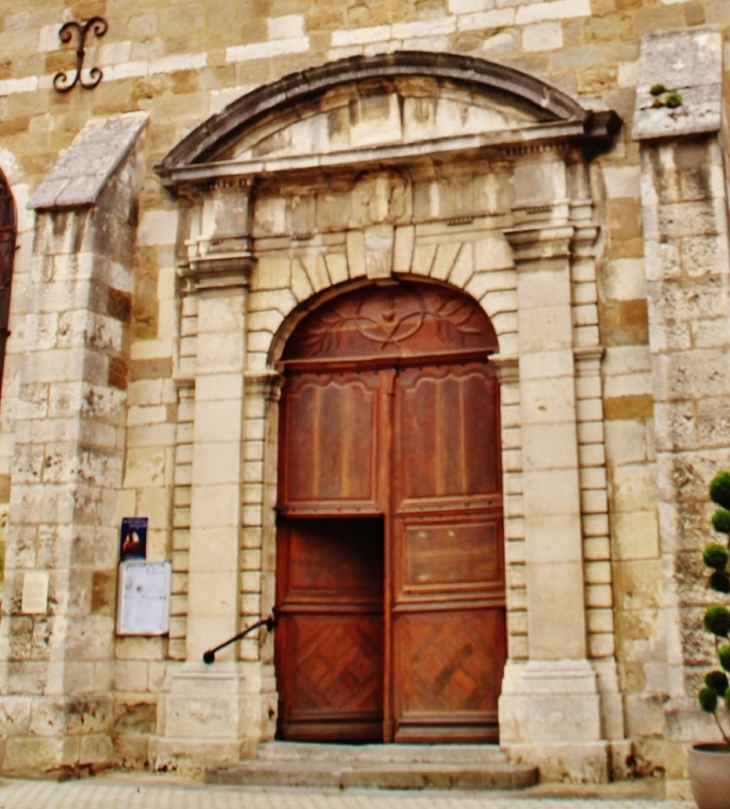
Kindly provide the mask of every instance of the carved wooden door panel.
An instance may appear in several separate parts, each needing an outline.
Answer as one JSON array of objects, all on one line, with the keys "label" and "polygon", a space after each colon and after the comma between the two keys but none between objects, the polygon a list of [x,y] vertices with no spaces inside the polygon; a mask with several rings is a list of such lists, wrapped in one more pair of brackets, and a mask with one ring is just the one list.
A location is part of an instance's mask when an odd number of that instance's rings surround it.
[{"label": "carved wooden door panel", "polygon": [[392,626],[393,668],[392,676],[394,736],[395,741],[498,741],[497,702],[505,659],[505,598],[504,593],[500,455],[498,444],[498,387],[492,366],[484,362],[464,362],[456,364],[420,365],[402,370],[396,387],[394,443],[396,475],[392,511],[393,529]]},{"label": "carved wooden door panel", "polygon": [[280,696],[279,736],[288,740],[353,741],[382,741],[384,664],[384,554],[383,509],[378,499],[381,451],[379,436],[384,433],[381,372],[365,370],[310,371],[301,367],[286,377],[280,414],[282,443],[279,474],[279,519],[277,557],[277,671]]},{"label": "carved wooden door panel", "polygon": [[281,594],[278,610],[277,644],[280,699],[279,734],[282,739],[300,740],[376,742],[382,740],[383,706],[383,526],[380,518],[350,519],[283,520],[279,527],[278,553],[285,562],[280,561],[278,586]]},{"label": "carved wooden door panel", "polygon": [[395,287],[362,289],[327,304],[304,320],[293,333],[284,356],[285,381],[280,416],[279,497],[276,660],[280,738],[352,741],[497,741],[497,701],[505,658],[505,607],[497,380],[487,358],[497,345],[493,330],[484,313],[465,297],[443,289],[404,283]]}]

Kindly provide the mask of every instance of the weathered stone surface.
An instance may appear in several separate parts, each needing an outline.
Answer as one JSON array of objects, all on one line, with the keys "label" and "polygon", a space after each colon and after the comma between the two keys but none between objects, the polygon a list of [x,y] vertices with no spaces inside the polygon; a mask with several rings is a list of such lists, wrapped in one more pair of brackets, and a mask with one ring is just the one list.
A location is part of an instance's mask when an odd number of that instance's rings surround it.
[{"label": "weathered stone surface", "polygon": [[[718,131],[720,127],[722,89],[722,36],[715,28],[696,28],[685,31],[674,31],[648,34],[642,40],[633,135],[635,139],[659,138]],[[663,85],[667,92],[680,92],[681,102],[675,109],[655,105],[656,97],[650,91],[654,85]],[[661,93],[658,97],[662,101],[667,93]]]},{"label": "weathered stone surface", "polygon": [[89,121],[61,159],[43,181],[31,198],[29,206],[35,209],[74,207],[93,204],[97,200],[110,176],[124,159],[147,121],[147,116],[142,113],[128,113],[124,116]]}]

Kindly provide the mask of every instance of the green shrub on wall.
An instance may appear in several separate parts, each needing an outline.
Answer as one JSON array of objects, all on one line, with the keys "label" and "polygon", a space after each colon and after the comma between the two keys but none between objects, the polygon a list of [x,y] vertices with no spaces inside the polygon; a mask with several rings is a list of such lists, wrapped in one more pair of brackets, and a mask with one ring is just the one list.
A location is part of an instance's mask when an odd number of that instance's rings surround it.
[{"label": "green shrub on wall", "polygon": [[[705,712],[713,714],[726,744],[730,747],[730,732],[727,714],[730,709],[730,684],[727,676],[730,671],[730,610],[722,604],[711,605],[706,611],[704,618],[704,627],[713,637],[718,658],[722,670],[714,670],[706,675],[703,688],[699,692],[698,697],[701,707]],[[713,515],[712,524],[716,532],[725,535],[724,543],[714,542],[707,544],[703,553],[703,561],[711,571],[708,581],[708,587],[716,592],[727,595],[730,591],[730,574],[728,570],[730,555],[730,471],[720,471],[712,480],[709,487],[710,498],[719,507]],[[725,713],[725,725],[720,717]]]}]

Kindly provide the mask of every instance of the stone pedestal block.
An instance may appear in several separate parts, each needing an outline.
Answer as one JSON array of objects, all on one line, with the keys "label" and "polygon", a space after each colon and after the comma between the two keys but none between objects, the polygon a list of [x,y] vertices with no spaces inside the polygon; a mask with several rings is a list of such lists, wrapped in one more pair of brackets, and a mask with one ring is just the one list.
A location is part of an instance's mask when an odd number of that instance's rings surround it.
[{"label": "stone pedestal block", "polygon": [[277,700],[272,667],[258,663],[215,663],[211,666],[189,662],[172,676],[167,694],[161,696],[158,719],[159,736],[151,752],[157,768],[172,765],[176,768],[199,768],[208,764],[226,766],[255,755],[259,743],[274,739]]},{"label": "stone pedestal block", "polygon": [[522,665],[511,663],[506,668],[499,708],[502,746],[509,751],[513,760],[539,766],[543,780],[552,781],[566,780],[593,783],[607,782],[609,775],[609,743],[602,738],[601,701],[596,673],[587,660],[530,661]]}]

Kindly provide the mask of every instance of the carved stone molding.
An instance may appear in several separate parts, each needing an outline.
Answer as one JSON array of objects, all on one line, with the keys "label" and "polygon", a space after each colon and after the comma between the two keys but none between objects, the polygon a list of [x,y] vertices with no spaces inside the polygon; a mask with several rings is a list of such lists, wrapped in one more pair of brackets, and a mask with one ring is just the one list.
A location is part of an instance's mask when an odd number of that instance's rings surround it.
[{"label": "carved stone molding", "polygon": [[574,354],[576,369],[576,375],[585,377],[588,376],[600,376],[600,364],[606,349],[602,346],[594,346],[596,347],[578,348],[574,349]]},{"label": "carved stone molding", "polygon": [[238,288],[248,288],[251,276],[256,263],[255,257],[249,252],[235,252],[233,253],[211,253],[194,257],[190,259],[189,263],[178,267],[178,275],[183,282],[184,286],[182,291],[183,295],[205,292],[227,290]]},{"label": "carved stone molding", "polygon": [[490,357],[490,362],[494,365],[500,384],[513,384],[519,381],[519,358],[516,356],[503,356],[496,354]]},{"label": "carved stone molding", "polygon": [[281,395],[281,391],[283,383],[283,375],[275,371],[261,372],[246,372],[244,375],[244,387],[246,395],[263,396],[267,402],[279,402]]},{"label": "carved stone molding", "polygon": [[173,379],[177,391],[179,400],[191,398],[194,392],[195,384],[195,379],[191,377],[177,377]]},{"label": "carved stone molding", "polygon": [[571,224],[545,224],[538,226],[530,226],[505,229],[504,234],[513,249],[515,264],[519,270],[521,264],[539,262],[546,259],[567,258],[571,253],[570,246],[576,229]]},{"label": "carved stone molding", "polygon": [[591,221],[582,220],[575,222],[575,228],[571,244],[571,254],[584,258],[590,258],[595,256],[595,247],[599,232],[599,228]]}]

